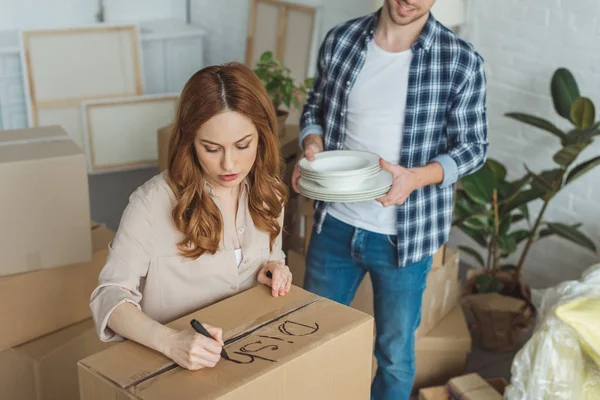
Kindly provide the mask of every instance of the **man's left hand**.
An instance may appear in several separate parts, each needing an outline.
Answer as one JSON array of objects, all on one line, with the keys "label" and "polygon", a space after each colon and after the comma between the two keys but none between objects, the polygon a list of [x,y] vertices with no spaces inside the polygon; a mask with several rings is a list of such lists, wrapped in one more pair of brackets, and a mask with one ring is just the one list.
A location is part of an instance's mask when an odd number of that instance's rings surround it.
[{"label": "man's left hand", "polygon": [[380,158],[380,164],[381,168],[391,173],[393,179],[392,186],[387,194],[376,199],[378,201],[385,207],[403,204],[413,191],[419,188],[419,176],[415,170],[402,167],[398,165],[394,165]]}]

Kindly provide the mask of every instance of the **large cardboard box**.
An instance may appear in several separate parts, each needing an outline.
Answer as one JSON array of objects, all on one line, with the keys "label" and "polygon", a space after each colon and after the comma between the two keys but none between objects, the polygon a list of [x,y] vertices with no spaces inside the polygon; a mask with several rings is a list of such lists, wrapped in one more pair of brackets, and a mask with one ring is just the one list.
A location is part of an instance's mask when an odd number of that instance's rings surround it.
[{"label": "large cardboard box", "polygon": [[159,171],[162,172],[168,168],[168,149],[170,140],[172,133],[172,125],[168,125],[157,130],[158,163]]},{"label": "large cardboard box", "polygon": [[84,321],[14,348],[0,352],[0,397],[9,400],[79,400],[79,393],[77,369],[77,362],[82,359],[109,347],[111,344],[101,342],[98,338],[90,318]]},{"label": "large cardboard box", "polygon": [[294,286],[285,297],[273,298],[268,287],[259,286],[170,323],[174,329],[188,329],[191,318],[223,328],[226,350],[233,361],[222,360],[215,368],[192,371],[184,370],[162,355],[130,341],[119,344],[79,362],[79,376],[82,400],[129,399],[147,400],[152,399],[171,399],[186,400],[213,399],[276,400],[333,399],[368,399],[370,391],[373,332],[373,319],[368,315],[319,297]]},{"label": "large cardboard box", "polygon": [[[460,283],[458,279],[459,253],[457,249],[448,249],[446,263],[443,267],[433,268],[428,275],[425,290],[423,296],[421,323],[416,332],[417,337],[424,336],[430,331],[459,304],[461,293]],[[374,316],[372,283],[368,272],[358,288],[354,299],[351,304],[352,307]],[[304,282],[305,270],[305,257],[296,251],[290,250],[288,254],[287,263],[293,275],[293,281],[295,285],[302,286]]]},{"label": "large cardboard box", "polygon": [[[0,278],[0,346],[1,350],[21,344],[46,334],[81,321],[91,316],[89,304],[90,295],[97,285],[99,274],[106,261],[108,246],[115,233],[102,226],[99,226],[91,231],[94,252],[92,260],[88,262],[23,274],[14,275]],[[89,219],[87,235],[90,235]]]},{"label": "large cardboard box", "polygon": [[0,276],[39,270],[59,266],[90,261],[92,253],[89,230],[90,218],[87,167],[84,153],[59,125],[38,128],[0,132],[0,181],[2,185],[0,192]]}]

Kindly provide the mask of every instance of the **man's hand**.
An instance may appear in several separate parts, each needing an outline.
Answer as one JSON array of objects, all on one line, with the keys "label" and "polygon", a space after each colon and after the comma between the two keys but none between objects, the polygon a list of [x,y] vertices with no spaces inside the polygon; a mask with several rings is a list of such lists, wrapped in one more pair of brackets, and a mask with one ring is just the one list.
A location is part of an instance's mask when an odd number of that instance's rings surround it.
[{"label": "man's hand", "polygon": [[413,191],[422,187],[432,184],[437,184],[443,182],[443,169],[439,163],[434,162],[423,167],[411,168],[405,168],[401,166],[391,164],[380,158],[380,164],[381,168],[391,173],[393,179],[391,188],[387,194],[377,199],[384,207],[403,204]]},{"label": "man's hand", "polygon": [[[309,161],[313,161],[316,154],[323,151],[324,146],[322,136],[314,134],[310,134],[304,139],[303,144],[304,148],[303,157]],[[293,172],[292,179],[292,185],[295,192],[299,193],[299,184],[298,184],[300,176],[299,165],[300,159],[296,164]]]}]

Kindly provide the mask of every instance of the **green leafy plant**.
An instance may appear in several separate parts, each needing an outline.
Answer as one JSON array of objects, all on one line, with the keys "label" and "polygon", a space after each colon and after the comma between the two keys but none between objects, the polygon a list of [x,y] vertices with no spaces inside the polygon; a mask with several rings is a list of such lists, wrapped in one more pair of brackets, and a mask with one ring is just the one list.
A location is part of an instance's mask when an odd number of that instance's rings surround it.
[{"label": "green leafy plant", "polygon": [[[597,246],[579,229],[582,223],[572,224],[544,220],[545,213],[552,199],[562,190],[574,181],[600,164],[600,155],[577,164],[575,162],[582,151],[591,144],[596,136],[600,136],[600,122],[595,122],[595,106],[589,98],[581,97],[574,77],[567,69],[561,68],[554,73],[551,83],[551,93],[556,112],[572,124],[571,130],[563,131],[551,122],[532,115],[512,112],[504,115],[508,117],[543,130],[558,138],[562,147],[553,157],[555,167],[536,173],[525,166],[526,172],[522,178],[511,181],[506,181],[506,168],[496,160],[489,159],[483,168],[473,174],[462,179],[458,190],[453,224],[489,251],[486,261],[477,250],[467,246],[461,246],[462,251],[474,257],[486,271],[475,280],[476,292],[502,292],[509,295],[520,282],[523,265],[533,244],[549,236],[556,235],[595,252]],[[503,259],[515,253],[521,241],[525,243],[516,266],[502,263]],[[542,208],[532,222],[527,204],[538,199],[542,201]],[[509,272],[513,279],[510,288],[497,276],[502,272]]]},{"label": "green leafy plant", "polygon": [[281,113],[282,104],[289,110],[292,106],[299,109],[310,88],[312,87],[313,78],[307,78],[302,84],[298,84],[292,76],[289,68],[288,68],[269,51],[265,51],[261,56],[253,72],[257,75],[265,87],[271,99],[276,110]]}]

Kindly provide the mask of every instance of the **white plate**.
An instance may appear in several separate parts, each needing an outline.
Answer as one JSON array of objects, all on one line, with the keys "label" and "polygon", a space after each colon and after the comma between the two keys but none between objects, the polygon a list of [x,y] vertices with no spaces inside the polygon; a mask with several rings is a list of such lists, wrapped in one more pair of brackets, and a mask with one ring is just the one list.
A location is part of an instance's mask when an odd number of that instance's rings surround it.
[{"label": "white plate", "polygon": [[334,150],[332,151],[325,151],[315,155],[315,159],[311,162],[304,158],[299,162],[299,167],[307,173],[315,175],[340,176],[356,175],[368,171],[373,168],[378,168],[380,157],[376,154],[364,151],[342,150]]},{"label": "white plate", "polygon": [[350,196],[331,196],[310,194],[300,190],[300,193],[304,196],[311,199],[316,200],[330,202],[345,202],[343,203],[352,202],[358,202],[371,201],[385,195],[386,191],[380,193],[376,193],[368,195]]},{"label": "white plate", "polygon": [[346,195],[351,194],[370,194],[374,192],[378,192],[392,186],[392,177],[390,173],[384,170],[380,170],[375,176],[348,190],[333,189],[321,186],[316,182],[300,177],[299,181],[299,185],[303,190],[317,194],[331,195],[332,194],[342,194]]},{"label": "white plate", "polygon": [[338,177],[334,178],[328,177],[327,178],[306,176],[301,173],[301,177],[302,177],[308,180],[313,181],[326,188],[334,190],[347,191],[351,191],[355,188],[363,184],[364,181],[373,177],[379,173],[378,169],[371,172],[363,175],[350,176],[346,177]]}]

